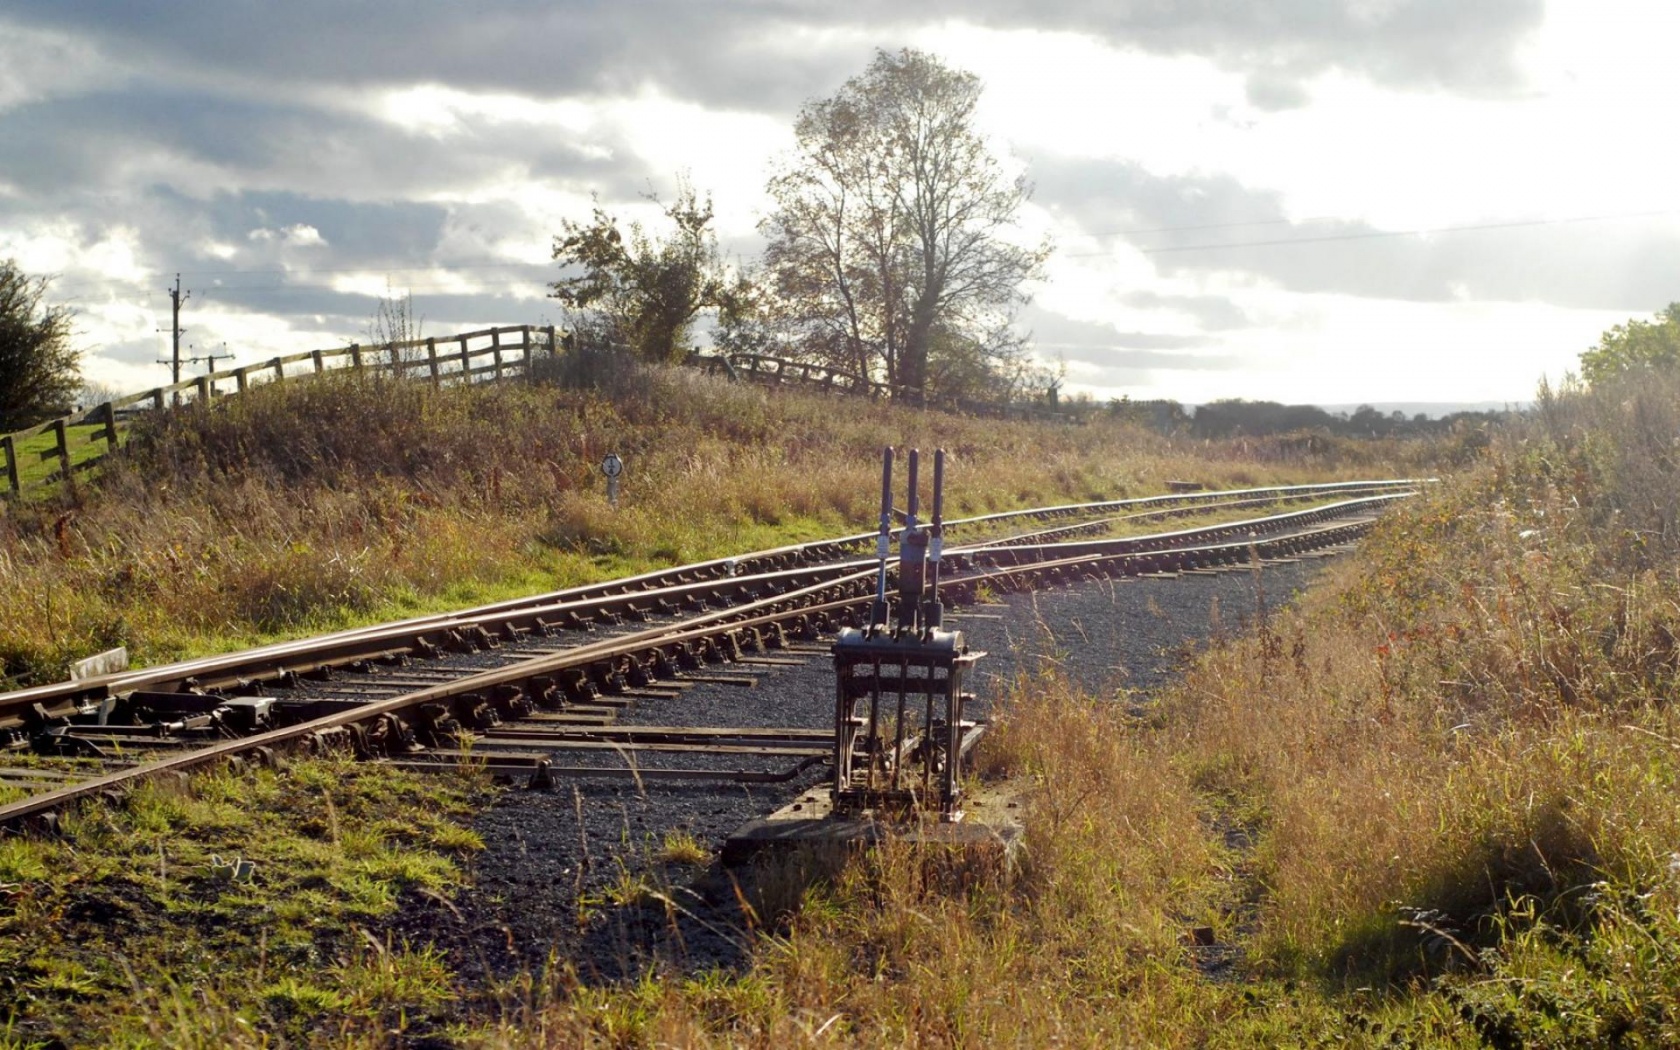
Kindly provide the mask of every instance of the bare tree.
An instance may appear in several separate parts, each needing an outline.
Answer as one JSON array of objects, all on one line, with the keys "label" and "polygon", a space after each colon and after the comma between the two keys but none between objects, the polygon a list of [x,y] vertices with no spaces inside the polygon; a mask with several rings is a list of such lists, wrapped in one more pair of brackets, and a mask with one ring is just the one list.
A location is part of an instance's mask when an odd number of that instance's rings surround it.
[{"label": "bare tree", "polygon": [[71,345],[71,311],[65,306],[42,306],[48,278],[27,276],[13,260],[0,261],[0,432],[28,426],[69,410],[81,385],[79,353]]},{"label": "bare tree", "polygon": [[995,338],[1023,297],[1023,285],[1041,274],[1050,246],[1024,247],[1009,237],[1031,189],[1024,177],[1007,175],[973,121],[982,86],[973,74],[951,69],[929,54],[907,48],[897,53],[879,52],[869,67],[832,97],[806,104],[796,121],[796,153],[768,185],[778,208],[763,224],[771,243],[764,261],[772,290],[814,354],[878,377],[916,398],[929,394],[930,367],[941,347],[1017,352],[1019,341]]},{"label": "bare tree", "polygon": [[394,376],[401,377],[401,366],[408,361],[419,359],[421,355],[417,348],[407,345],[422,339],[423,319],[415,314],[411,290],[399,296],[388,285],[387,293],[381,297],[367,331],[370,346],[383,352]]}]

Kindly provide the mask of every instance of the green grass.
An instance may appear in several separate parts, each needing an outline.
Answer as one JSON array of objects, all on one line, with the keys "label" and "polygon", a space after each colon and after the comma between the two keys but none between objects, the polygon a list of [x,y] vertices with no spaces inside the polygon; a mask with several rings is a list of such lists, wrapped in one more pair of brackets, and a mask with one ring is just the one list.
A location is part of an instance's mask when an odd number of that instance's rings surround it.
[{"label": "green grass", "polygon": [[[59,838],[0,839],[0,1026],[21,1041],[58,1039],[69,1045],[175,1045],[183,1024],[200,1024],[206,1003],[227,1013],[207,1031],[259,1030],[298,1039],[327,1022],[336,1030],[372,1038],[404,1018],[407,1025],[438,1017],[456,993],[435,951],[360,932],[390,917],[403,892],[449,893],[464,884],[460,861],[482,845],[456,822],[481,789],[476,782],[395,772],[372,764],[311,760],[280,773],[265,770],[201,773],[186,792],[144,784],[121,805],[93,804],[71,818]],[[214,859],[254,862],[252,878],[238,883],[217,874]]]},{"label": "green grass", "polygon": [[[34,497],[50,478],[61,470],[61,462],[57,454],[57,437],[48,431],[19,441],[15,447],[20,488],[24,497]],[[70,450],[72,466],[82,476],[80,468],[105,456],[108,451],[104,424],[67,426],[66,441]],[[127,427],[119,423],[119,444]]]}]

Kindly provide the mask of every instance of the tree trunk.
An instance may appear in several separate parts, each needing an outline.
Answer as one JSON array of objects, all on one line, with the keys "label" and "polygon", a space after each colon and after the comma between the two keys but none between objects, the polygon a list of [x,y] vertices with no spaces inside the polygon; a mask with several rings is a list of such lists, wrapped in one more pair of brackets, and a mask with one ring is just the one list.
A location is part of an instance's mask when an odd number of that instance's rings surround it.
[{"label": "tree trunk", "polygon": [[913,308],[901,351],[898,384],[905,396],[914,404],[925,404],[929,352],[935,317],[931,297],[924,296]]}]

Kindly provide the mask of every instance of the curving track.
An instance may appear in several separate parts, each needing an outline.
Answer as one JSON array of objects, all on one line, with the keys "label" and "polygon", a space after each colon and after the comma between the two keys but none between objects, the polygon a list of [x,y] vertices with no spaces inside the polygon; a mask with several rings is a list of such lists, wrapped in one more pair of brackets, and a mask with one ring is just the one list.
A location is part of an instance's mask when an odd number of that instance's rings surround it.
[{"label": "curving track", "polygon": [[[617,726],[616,712],[640,698],[662,697],[701,682],[751,685],[754,675],[809,656],[823,633],[857,620],[873,598],[876,561],[858,556],[876,537],[869,533],[757,552],[529,598],[214,657],[0,695],[0,741],[20,756],[0,769],[0,786],[29,794],[0,806],[0,825],[51,819],[65,804],[125,789],[141,778],[234,758],[270,759],[282,748],[348,749],[367,759],[446,767],[467,757],[498,772],[528,775],[538,784],[564,774],[770,781],[792,779],[828,754],[829,737],[808,729]],[[1417,481],[1393,480],[1161,496],[1044,508],[946,522],[947,531],[976,541],[945,550],[947,601],[1087,578],[1216,571],[1348,544],[1390,503],[1411,494]],[[635,751],[690,752],[794,762],[787,770],[638,769],[629,757]],[[1309,501],[1311,508],[1168,532],[1114,537],[1113,530],[1164,517],[1234,512]],[[611,767],[559,765],[561,756],[605,750],[619,759]],[[1054,522],[1048,527],[1001,536],[994,533]]]}]

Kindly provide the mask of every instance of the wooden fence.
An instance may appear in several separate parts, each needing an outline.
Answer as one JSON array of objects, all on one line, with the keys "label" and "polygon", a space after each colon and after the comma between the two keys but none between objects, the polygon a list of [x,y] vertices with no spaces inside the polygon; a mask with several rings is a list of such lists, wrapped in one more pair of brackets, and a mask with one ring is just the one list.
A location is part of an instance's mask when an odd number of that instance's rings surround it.
[{"label": "wooden fence", "polygon": [[728,355],[727,359],[739,378],[770,384],[795,383],[832,390],[875,396],[887,396],[891,391],[887,385],[848,372],[822,365],[802,362],[758,354],[737,353]]},{"label": "wooden fence", "polygon": [[[302,352],[208,374],[106,402],[86,412],[69,414],[24,430],[0,436],[0,458],[5,472],[0,477],[0,498],[16,497],[27,488],[63,480],[89,467],[118,447],[118,420],[139,413],[189,404],[209,405],[216,398],[241,393],[255,385],[314,376],[332,370],[349,368],[436,384],[488,381],[528,376],[536,359],[557,354],[560,345],[554,326],[521,325],[366,347],[354,344],[342,348]],[[40,477],[27,468],[54,461],[57,465]],[[26,449],[25,445],[38,445],[42,435],[51,435],[44,447]]]},{"label": "wooden fence", "polygon": [[[881,398],[909,399],[909,392],[832,367],[759,354],[736,353],[725,356],[735,378],[771,385],[795,384],[804,387]],[[1046,402],[986,402],[967,399],[935,399],[928,400],[927,406],[963,414],[988,418],[1029,420],[1048,422],[1077,422],[1090,414],[1089,409],[1079,410]]]}]

